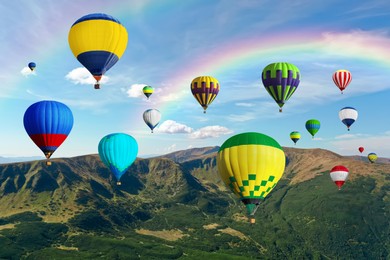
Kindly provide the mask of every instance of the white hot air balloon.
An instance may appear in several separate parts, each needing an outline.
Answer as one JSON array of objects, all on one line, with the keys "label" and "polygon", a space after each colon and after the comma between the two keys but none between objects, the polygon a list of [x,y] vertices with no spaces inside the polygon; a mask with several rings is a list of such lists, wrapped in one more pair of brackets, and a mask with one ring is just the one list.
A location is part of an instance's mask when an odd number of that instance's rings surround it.
[{"label": "white hot air balloon", "polygon": [[152,133],[153,133],[153,129],[159,124],[161,118],[161,114],[159,110],[155,109],[147,109],[143,114],[143,118],[145,122],[149,127],[150,128]]},{"label": "white hot air balloon", "polygon": [[336,165],[338,166],[333,167],[330,172],[330,176],[332,180],[337,186],[340,191],[341,188],[344,184],[349,174],[349,170],[344,166],[340,165]]},{"label": "white hot air balloon", "polygon": [[350,130],[350,126],[356,121],[358,117],[358,113],[356,109],[351,107],[343,107],[339,112],[339,117],[342,122],[347,126],[348,131]]}]

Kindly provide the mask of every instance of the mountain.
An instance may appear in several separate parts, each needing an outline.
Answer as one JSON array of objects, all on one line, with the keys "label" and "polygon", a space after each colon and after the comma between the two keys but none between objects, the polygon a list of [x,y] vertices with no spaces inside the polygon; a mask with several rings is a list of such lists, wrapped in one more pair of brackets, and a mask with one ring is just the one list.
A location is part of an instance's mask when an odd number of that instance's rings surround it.
[{"label": "mountain", "polygon": [[45,158],[41,156],[21,157],[1,157],[0,155],[0,164],[10,163],[21,162],[25,162],[30,161],[41,160]]},{"label": "mountain", "polygon": [[[157,259],[176,259],[186,257],[190,259],[245,259],[250,258],[273,259],[387,259],[390,255],[390,168],[388,164],[377,163],[373,164],[347,157],[322,149],[310,149],[284,148],[287,163],[285,172],[278,184],[260,206],[257,212],[255,225],[248,224],[243,205],[220,180],[217,169],[216,158],[218,147],[207,147],[190,149],[152,158],[138,158],[121,180],[123,185],[117,186],[110,172],[100,160],[98,154],[52,160],[53,164],[47,167],[43,161],[37,161],[0,165],[0,259],[59,259],[63,258],[74,259],[132,259],[136,258]],[[329,177],[329,169],[338,164],[344,164],[350,171],[350,177],[340,192]]]}]

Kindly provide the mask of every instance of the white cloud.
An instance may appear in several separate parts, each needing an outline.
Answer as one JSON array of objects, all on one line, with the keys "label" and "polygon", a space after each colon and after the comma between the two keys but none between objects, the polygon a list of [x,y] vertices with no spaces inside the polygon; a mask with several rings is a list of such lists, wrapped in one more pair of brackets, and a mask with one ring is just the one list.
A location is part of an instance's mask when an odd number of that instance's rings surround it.
[{"label": "white cloud", "polygon": [[228,120],[230,121],[237,122],[243,122],[252,120],[256,118],[255,114],[253,113],[246,113],[244,114],[231,114],[228,116]]},{"label": "white cloud", "polygon": [[145,84],[133,84],[126,90],[125,91],[128,96],[128,97],[133,98],[137,98],[142,96],[143,95],[143,91],[141,90],[147,85]]},{"label": "white cloud", "polygon": [[178,133],[189,133],[193,132],[193,129],[185,125],[172,120],[166,120],[158,127],[157,131],[163,133],[167,133],[171,134]]},{"label": "white cloud", "polygon": [[190,134],[190,138],[197,139],[213,138],[232,133],[233,131],[225,127],[216,125],[214,126],[207,126],[199,129],[195,131]]},{"label": "white cloud", "polygon": [[31,71],[31,69],[27,67],[25,67],[20,71],[22,75],[26,77],[30,75],[36,75],[36,72],[35,71]]},{"label": "white cloud", "polygon": [[172,144],[172,145],[166,148],[167,153],[168,152],[172,152],[176,150],[177,145],[176,144]]},{"label": "white cloud", "polygon": [[380,135],[363,137],[359,137],[341,140],[337,140],[330,143],[341,153],[350,154],[357,154],[358,147],[363,146],[365,149],[365,153],[373,152],[377,153],[378,156],[383,157],[390,157],[389,151],[388,149],[388,145],[385,145],[390,143],[390,130]]},{"label": "white cloud", "polygon": [[315,141],[320,141],[325,140],[323,138],[319,137],[315,137],[311,139]]},{"label": "white cloud", "polygon": [[367,137],[369,135],[361,134],[345,134],[336,136],[335,137],[336,140],[341,139],[351,139],[363,137]]},{"label": "white cloud", "polygon": [[242,102],[238,103],[235,103],[236,106],[249,107],[253,107],[256,105],[253,103],[249,103]]},{"label": "white cloud", "polygon": [[[68,73],[65,77],[68,80],[75,84],[90,85],[92,85],[96,83],[96,81],[87,69],[82,67],[81,67],[74,69]],[[103,75],[100,81],[101,84],[103,84],[107,83],[109,79],[108,77]]]}]

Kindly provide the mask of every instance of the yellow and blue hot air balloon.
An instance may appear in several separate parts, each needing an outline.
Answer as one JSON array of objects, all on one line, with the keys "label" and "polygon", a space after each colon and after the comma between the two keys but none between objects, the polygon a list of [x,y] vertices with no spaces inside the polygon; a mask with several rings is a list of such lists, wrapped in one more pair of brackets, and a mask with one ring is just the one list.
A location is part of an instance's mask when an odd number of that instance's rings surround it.
[{"label": "yellow and blue hot air balloon", "polygon": [[290,133],[290,138],[294,143],[295,145],[296,143],[300,138],[301,137],[300,132],[296,131],[294,131]]},{"label": "yellow and blue hot air balloon", "polygon": [[266,197],[275,186],[283,174],[285,167],[286,158],[284,152],[278,142],[269,136],[260,133],[252,132],[248,132],[233,136],[224,142],[219,150],[217,157],[217,163],[219,174],[224,182],[241,200],[246,206],[249,219],[251,223],[255,223],[254,215],[259,205],[260,201]]},{"label": "yellow and blue hot air balloon", "polygon": [[135,160],[137,156],[138,152],[138,145],[135,139],[131,136],[127,134],[121,133],[114,133],[103,137],[99,143],[98,147],[98,151],[100,158],[105,165],[109,168],[116,178],[117,182],[117,185],[121,185],[120,178],[132,164]]},{"label": "yellow and blue hot air balloon", "polygon": [[101,78],[122,56],[127,46],[128,36],[126,28],[115,18],[109,15],[101,13],[94,13],[83,16],[74,23],[69,31],[68,40],[70,48],[77,59],[93,76],[96,80],[95,89],[99,89],[100,85],[99,82]]},{"label": "yellow and blue hot air balloon", "polygon": [[192,80],[191,85],[191,89],[192,93],[195,98],[203,108],[205,114],[207,109],[210,104],[211,104],[218,94],[220,87],[218,80],[216,78],[209,76],[201,76]]},{"label": "yellow and blue hot air balloon", "polygon": [[367,157],[368,157],[368,160],[372,163],[374,163],[377,159],[378,157],[376,153],[369,153]]}]

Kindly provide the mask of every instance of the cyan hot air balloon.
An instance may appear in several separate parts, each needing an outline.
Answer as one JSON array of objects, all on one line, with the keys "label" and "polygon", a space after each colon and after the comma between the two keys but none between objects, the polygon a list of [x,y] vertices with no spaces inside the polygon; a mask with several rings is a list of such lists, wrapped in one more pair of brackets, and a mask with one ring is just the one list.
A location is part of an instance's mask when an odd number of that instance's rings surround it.
[{"label": "cyan hot air balloon", "polygon": [[294,143],[295,145],[296,143],[300,138],[301,136],[299,132],[298,131],[294,131],[290,133],[290,138]]},{"label": "cyan hot air balloon", "polygon": [[339,117],[343,124],[344,123],[347,127],[348,131],[350,131],[350,126],[356,121],[358,117],[358,113],[356,109],[352,107],[343,107],[339,112]]},{"label": "cyan hot air balloon", "polygon": [[71,27],[68,37],[69,46],[77,60],[91,73],[96,80],[95,89],[99,89],[100,85],[99,82],[101,78],[122,56],[127,46],[128,36],[126,28],[115,18],[109,15],[101,13],[92,13],[84,16],[78,19]]},{"label": "cyan hot air balloon", "polygon": [[153,133],[153,129],[159,124],[161,118],[161,114],[159,110],[155,109],[147,109],[143,114],[143,118],[145,122],[149,127],[150,128],[152,133]]},{"label": "cyan hot air balloon", "polygon": [[280,62],[267,65],[263,70],[262,75],[262,80],[263,84],[267,91],[279,106],[280,107],[279,111],[282,112],[282,108],[286,101],[293,95],[297,88],[300,82],[300,72],[298,68],[294,65],[290,63],[284,62]]},{"label": "cyan hot air balloon", "polygon": [[146,86],[144,87],[143,88],[143,92],[144,94],[147,98],[148,100],[149,98],[154,92],[154,88],[150,86]]},{"label": "cyan hot air balloon", "polygon": [[320,127],[320,122],[317,120],[315,119],[311,119],[306,122],[305,126],[307,130],[312,136],[313,139],[314,137],[314,135],[319,131]]},{"label": "cyan hot air balloon", "polygon": [[52,164],[48,160],[56,150],[65,140],[69,134],[73,126],[73,116],[71,110],[65,104],[55,101],[41,101],[31,105],[25,112],[23,121],[25,129],[29,136],[33,141],[42,151],[47,159],[46,165]]},{"label": "cyan hot air balloon", "polygon": [[109,168],[115,177],[117,181],[117,185],[121,185],[120,178],[133,163],[137,157],[138,151],[138,145],[135,139],[131,136],[127,134],[121,133],[112,133],[102,138],[98,146],[98,150],[100,158],[105,165]]},{"label": "cyan hot air balloon", "polygon": [[210,104],[211,104],[218,94],[220,87],[218,80],[216,78],[209,76],[201,76],[192,80],[191,85],[191,89],[192,93],[195,98],[203,108],[205,114],[207,109]]},{"label": "cyan hot air balloon", "polygon": [[332,77],[335,84],[341,91],[342,95],[343,94],[343,90],[349,85],[352,79],[352,77],[351,73],[347,70],[337,70],[333,75]]},{"label": "cyan hot air balloon", "polygon": [[283,149],[276,140],[264,134],[253,132],[239,134],[231,137],[222,144],[217,155],[217,161],[218,171],[221,178],[230,190],[234,192],[246,206],[250,224],[255,222],[254,215],[259,205],[260,201],[266,197],[270,193],[284,173],[286,158]]},{"label": "cyan hot air balloon", "polygon": [[32,62],[28,63],[28,66],[31,71],[34,71],[36,67],[36,63]]}]

